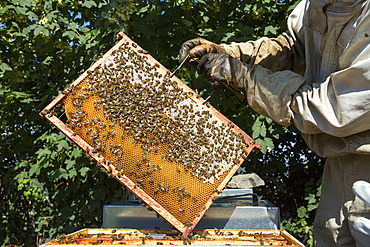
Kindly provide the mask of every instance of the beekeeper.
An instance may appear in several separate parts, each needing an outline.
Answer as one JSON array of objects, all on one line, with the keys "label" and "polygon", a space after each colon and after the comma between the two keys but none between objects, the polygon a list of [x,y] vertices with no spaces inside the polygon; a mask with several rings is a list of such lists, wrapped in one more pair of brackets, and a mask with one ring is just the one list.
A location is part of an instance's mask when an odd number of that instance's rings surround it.
[{"label": "beekeeper", "polygon": [[[352,185],[359,180],[370,181],[370,23],[369,0],[303,0],[293,11],[288,19],[288,31],[277,38],[262,38],[256,41],[218,45],[204,39],[198,38],[185,42],[180,49],[180,63],[190,53],[190,63],[211,82],[221,82],[232,88],[242,91],[247,97],[248,104],[257,112],[272,119],[283,126],[294,124],[301,132],[310,149],[326,159],[322,181],[322,193],[314,224],[314,246],[370,246],[361,236],[355,236],[357,232],[353,228],[354,221],[359,217],[370,218],[370,208],[352,194]],[[200,58],[199,63],[194,60],[195,56]]]}]

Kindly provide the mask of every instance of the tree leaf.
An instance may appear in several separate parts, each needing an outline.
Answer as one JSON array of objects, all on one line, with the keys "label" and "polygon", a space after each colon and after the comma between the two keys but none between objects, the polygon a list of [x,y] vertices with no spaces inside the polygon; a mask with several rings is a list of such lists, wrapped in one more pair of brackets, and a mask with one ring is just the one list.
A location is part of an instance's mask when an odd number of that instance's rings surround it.
[{"label": "tree leaf", "polygon": [[84,7],[91,8],[92,7],[96,7],[97,5],[94,1],[90,0],[86,0],[88,1],[84,1],[82,5]]},{"label": "tree leaf", "polygon": [[47,148],[43,149],[41,149],[37,151],[38,155],[37,158],[40,159],[43,157],[41,156],[47,156],[51,154],[52,152]]},{"label": "tree leaf", "polygon": [[73,160],[67,160],[66,159],[65,164],[68,164],[66,166],[66,170],[69,170],[75,167],[75,161]]},{"label": "tree leaf", "polygon": [[270,148],[274,148],[274,144],[271,138],[266,137],[265,139],[264,137],[264,142],[266,146]]},{"label": "tree leaf", "polygon": [[50,177],[52,181],[53,180],[67,179],[69,178],[68,174],[66,170],[62,168],[58,168],[60,169],[55,170]]},{"label": "tree leaf", "polygon": [[40,190],[44,189],[43,188],[43,184],[39,182],[36,178],[34,178],[30,180],[30,185],[36,187]]},{"label": "tree leaf", "polygon": [[79,171],[82,176],[86,176],[86,175],[90,170],[90,168],[88,167],[82,167]]},{"label": "tree leaf", "polygon": [[39,26],[34,29],[34,33],[35,37],[36,37],[42,33],[43,34],[47,36],[49,36],[49,32],[46,28],[42,26]]},{"label": "tree leaf", "polygon": [[299,207],[297,211],[299,219],[300,218],[306,218],[307,216],[307,212],[305,208],[303,207]]},{"label": "tree leaf", "polygon": [[53,10],[53,3],[51,1],[47,1],[46,3],[45,1],[44,8],[45,12],[47,13]]},{"label": "tree leaf", "polygon": [[277,27],[276,27],[269,25],[270,26],[266,26],[265,29],[264,34],[267,35],[270,33],[274,35],[278,34],[277,33]]},{"label": "tree leaf", "polygon": [[0,73],[3,73],[7,71],[12,71],[12,68],[7,64],[3,62],[3,63],[0,64]]},{"label": "tree leaf", "polygon": [[28,9],[20,6],[16,6],[15,9],[16,13],[21,15],[25,15],[28,13],[26,12],[27,10]]},{"label": "tree leaf", "polygon": [[68,150],[69,148],[68,142],[66,140],[62,140],[58,142],[57,148],[58,152],[62,151],[64,148],[64,150]]},{"label": "tree leaf", "polygon": [[261,132],[261,127],[257,126],[253,126],[252,129],[253,130],[252,134],[252,138],[255,139],[259,137]]},{"label": "tree leaf", "polygon": [[73,31],[65,31],[62,35],[62,37],[67,37],[71,40],[72,40],[78,37],[78,35]]},{"label": "tree leaf", "polygon": [[77,158],[81,157],[82,153],[81,149],[76,147],[77,148],[74,148],[71,154],[72,157],[76,159]]},{"label": "tree leaf", "polygon": [[262,124],[260,128],[260,131],[259,135],[263,137],[266,137],[266,128],[265,124]]},{"label": "tree leaf", "polygon": [[29,171],[29,176],[33,176],[35,173],[35,175],[39,175],[40,173],[40,167],[37,163],[32,165],[31,166],[31,167]]}]

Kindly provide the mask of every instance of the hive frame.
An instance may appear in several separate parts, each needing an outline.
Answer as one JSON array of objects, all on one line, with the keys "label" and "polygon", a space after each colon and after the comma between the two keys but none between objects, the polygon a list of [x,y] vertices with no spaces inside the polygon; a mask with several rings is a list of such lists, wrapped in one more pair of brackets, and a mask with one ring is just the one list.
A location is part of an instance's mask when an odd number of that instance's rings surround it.
[{"label": "hive frame", "polygon": [[[207,201],[203,208],[199,213],[199,217],[196,217],[190,226],[186,226],[177,219],[149,195],[126,176],[122,175],[117,177],[117,170],[112,166],[105,164],[104,157],[92,152],[93,147],[92,147],[79,136],[74,134],[74,131],[64,124],[59,118],[52,114],[51,115],[52,110],[58,106],[67,95],[63,93],[59,95],[48,105],[39,114],[50,122],[94,159],[102,166],[107,169],[111,168],[114,178],[124,185],[140,199],[147,204],[170,224],[179,231],[182,232],[184,237],[188,236],[195,226],[203,216],[211,205],[213,201],[219,193],[215,191]],[[131,49],[140,50],[142,48],[120,31],[117,37],[121,39],[112,48],[99,59],[87,70],[82,74],[70,85],[72,87],[78,85],[84,78],[88,76],[88,70],[93,70],[99,66],[106,58],[110,56],[112,52],[119,48],[122,44],[128,42],[131,44],[136,44],[135,48]],[[242,134],[248,145],[246,157],[253,149],[260,150],[261,146],[257,143],[243,131],[234,124],[234,132]],[[244,160],[241,158],[239,164],[235,165],[229,170],[227,175],[218,187],[216,191],[221,191],[223,189]],[[218,120],[224,123],[228,123],[231,121],[211,106],[208,109]],[[175,75],[171,79],[176,81],[179,87],[183,89],[186,92],[193,92],[193,90],[186,85],[179,79]],[[158,70],[166,73],[168,70],[151,56],[146,54],[149,63],[154,64],[159,64]],[[195,97],[191,99],[200,104],[204,103],[204,99]]]},{"label": "hive frame", "polygon": [[[117,240],[118,244],[114,244],[113,241],[109,241],[109,237],[121,234],[125,235],[130,234],[134,235],[138,234],[135,240],[127,240],[126,243],[124,239],[121,241],[125,242],[125,246],[149,246],[158,245],[159,241],[165,246],[171,245],[176,246],[187,246],[189,242],[184,242],[185,240],[173,240],[171,236],[170,240],[164,237],[174,235],[172,230],[149,230],[127,229],[117,229],[83,229],[65,236],[64,239],[79,239],[76,241],[85,242],[83,243],[76,242],[70,245],[85,246],[92,246],[92,243],[99,239],[97,236],[101,236],[100,239],[106,238],[109,243],[101,244],[98,246],[113,246],[117,245],[121,246],[120,240]],[[248,241],[243,242],[237,237],[240,233],[254,235],[258,237],[258,235],[272,235],[271,239],[266,240],[277,241],[273,246],[306,247],[303,244],[285,230],[221,230],[213,229],[211,230],[196,230],[192,233],[199,235],[212,234],[213,238],[209,240],[201,239],[193,239],[190,237],[186,239],[187,240],[194,246],[247,246],[272,246],[266,243],[260,242],[260,245],[256,245],[256,242],[248,244]],[[40,247],[50,246],[55,247],[63,247],[67,244],[58,244],[58,240],[54,239]],[[279,239],[284,238],[287,242],[287,244],[281,245]],[[142,241],[145,237],[143,236],[154,236],[153,239],[147,239]],[[90,237],[84,237],[84,235],[90,235]],[[229,234],[234,235],[230,238]]]}]

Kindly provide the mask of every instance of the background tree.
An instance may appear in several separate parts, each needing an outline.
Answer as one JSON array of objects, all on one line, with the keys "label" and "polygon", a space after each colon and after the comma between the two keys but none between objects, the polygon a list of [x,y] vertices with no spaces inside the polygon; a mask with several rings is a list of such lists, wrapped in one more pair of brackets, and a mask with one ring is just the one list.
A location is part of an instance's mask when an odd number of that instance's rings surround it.
[{"label": "background tree", "polygon": [[[286,17],[297,3],[289,2],[284,5],[277,5],[273,0],[254,0],[228,1],[216,0],[194,1],[185,0],[179,1],[154,0],[146,1],[122,0],[88,1],[65,0],[51,1],[37,0],[0,0],[0,125],[1,129],[0,150],[0,198],[1,212],[0,241],[1,245],[35,246],[63,233],[68,233],[87,227],[101,227],[103,205],[124,200],[125,194],[118,183],[99,171],[92,162],[87,158],[60,133],[37,115],[45,106],[95,61],[99,55],[103,54],[115,44],[115,35],[120,31],[124,32],[170,70],[174,69],[178,62],[178,51],[182,43],[188,39],[201,36],[217,43],[252,40],[264,36],[275,36],[286,30]],[[308,150],[297,131],[293,127],[285,128],[277,125],[270,119],[258,115],[228,91],[224,90],[212,97],[211,103],[261,144],[264,148],[260,154],[251,154],[243,165],[245,172],[255,172],[265,180],[266,186],[254,190],[261,196],[281,207],[282,227],[304,242],[310,244],[313,215],[319,197],[322,160]],[[202,95],[207,95],[211,89],[205,79],[185,66],[177,76]]]}]

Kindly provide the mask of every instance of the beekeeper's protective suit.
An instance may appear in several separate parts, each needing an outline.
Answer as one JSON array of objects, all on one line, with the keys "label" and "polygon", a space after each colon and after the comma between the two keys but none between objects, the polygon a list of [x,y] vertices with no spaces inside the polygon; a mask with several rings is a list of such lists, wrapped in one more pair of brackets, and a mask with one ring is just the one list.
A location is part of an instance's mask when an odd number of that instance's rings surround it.
[{"label": "beekeeper's protective suit", "polygon": [[[180,61],[190,54],[190,64],[196,65],[198,71],[205,74],[209,81],[220,81],[245,93],[249,104],[256,112],[269,117],[281,125],[288,126],[293,123],[301,132],[308,146],[320,156],[327,157],[322,182],[322,193],[314,224],[314,242],[316,246],[368,246],[361,243],[361,236],[354,238],[353,222],[359,217],[370,218],[370,208],[360,200],[356,200],[352,192],[352,184],[358,180],[370,181],[370,24],[369,1],[337,0],[303,0],[293,11],[288,20],[288,31],[276,39],[262,38],[253,42],[218,45],[202,39],[193,39],[184,43],[180,51]],[[201,57],[199,65],[194,64],[193,57]]]}]

